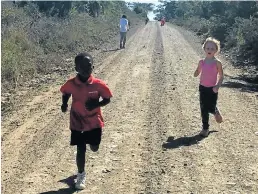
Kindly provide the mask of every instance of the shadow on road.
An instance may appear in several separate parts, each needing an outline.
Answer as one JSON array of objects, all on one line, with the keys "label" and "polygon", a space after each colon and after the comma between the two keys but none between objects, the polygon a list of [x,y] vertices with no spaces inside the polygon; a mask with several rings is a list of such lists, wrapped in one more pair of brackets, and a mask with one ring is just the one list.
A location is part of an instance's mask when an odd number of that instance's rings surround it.
[{"label": "shadow on road", "polygon": [[[196,144],[204,139],[205,138],[199,135],[195,135],[193,136],[188,136],[182,137],[175,139],[176,138],[172,136],[168,137],[167,142],[165,143],[163,143],[162,147],[167,149],[171,149],[178,148],[182,146],[190,146]],[[210,131],[210,134],[215,132],[219,132],[217,131]]]},{"label": "shadow on road", "polygon": [[70,187],[68,188],[62,188],[56,191],[50,191],[39,193],[42,194],[71,194],[76,193],[77,190],[75,189],[74,184],[74,179],[76,179],[76,175],[72,175],[74,176],[71,176],[65,179],[58,181],[66,184]]}]

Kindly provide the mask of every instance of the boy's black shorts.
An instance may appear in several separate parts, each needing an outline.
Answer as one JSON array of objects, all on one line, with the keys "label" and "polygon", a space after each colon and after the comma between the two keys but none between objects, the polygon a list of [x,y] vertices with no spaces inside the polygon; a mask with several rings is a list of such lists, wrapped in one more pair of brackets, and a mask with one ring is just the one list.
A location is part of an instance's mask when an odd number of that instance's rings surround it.
[{"label": "boy's black shorts", "polygon": [[71,138],[70,145],[77,145],[86,144],[95,145],[99,145],[101,141],[102,131],[102,129],[100,128],[95,128],[90,131],[86,131],[82,132],[81,131],[71,130]]}]

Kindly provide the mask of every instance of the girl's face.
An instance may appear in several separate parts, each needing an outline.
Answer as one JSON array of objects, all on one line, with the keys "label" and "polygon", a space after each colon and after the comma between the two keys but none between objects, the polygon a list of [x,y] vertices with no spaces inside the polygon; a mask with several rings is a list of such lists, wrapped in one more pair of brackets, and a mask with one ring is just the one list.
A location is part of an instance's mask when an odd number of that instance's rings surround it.
[{"label": "girl's face", "polygon": [[207,59],[208,58],[211,58],[215,56],[213,55],[215,55],[217,51],[216,44],[212,42],[207,42],[204,49],[206,54]]}]

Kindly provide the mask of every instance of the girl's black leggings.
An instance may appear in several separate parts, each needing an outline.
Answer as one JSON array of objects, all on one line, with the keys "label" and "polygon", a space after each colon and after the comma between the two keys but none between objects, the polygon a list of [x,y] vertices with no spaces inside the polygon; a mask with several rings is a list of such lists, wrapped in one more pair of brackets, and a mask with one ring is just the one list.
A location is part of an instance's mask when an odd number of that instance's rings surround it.
[{"label": "girl's black leggings", "polygon": [[200,100],[200,105],[201,113],[203,128],[205,130],[209,129],[209,113],[214,114],[215,114],[215,110],[217,102],[218,94],[219,93],[214,93],[212,89],[214,87],[205,87],[201,85],[199,86]]}]

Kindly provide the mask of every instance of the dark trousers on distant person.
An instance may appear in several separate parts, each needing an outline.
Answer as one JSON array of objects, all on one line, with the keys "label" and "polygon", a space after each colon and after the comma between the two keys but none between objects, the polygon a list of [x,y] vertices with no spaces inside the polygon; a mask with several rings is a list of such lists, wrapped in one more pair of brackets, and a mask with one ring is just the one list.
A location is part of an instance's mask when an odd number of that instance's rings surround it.
[{"label": "dark trousers on distant person", "polygon": [[126,38],[126,33],[128,32],[120,32],[120,48],[125,48]]}]

